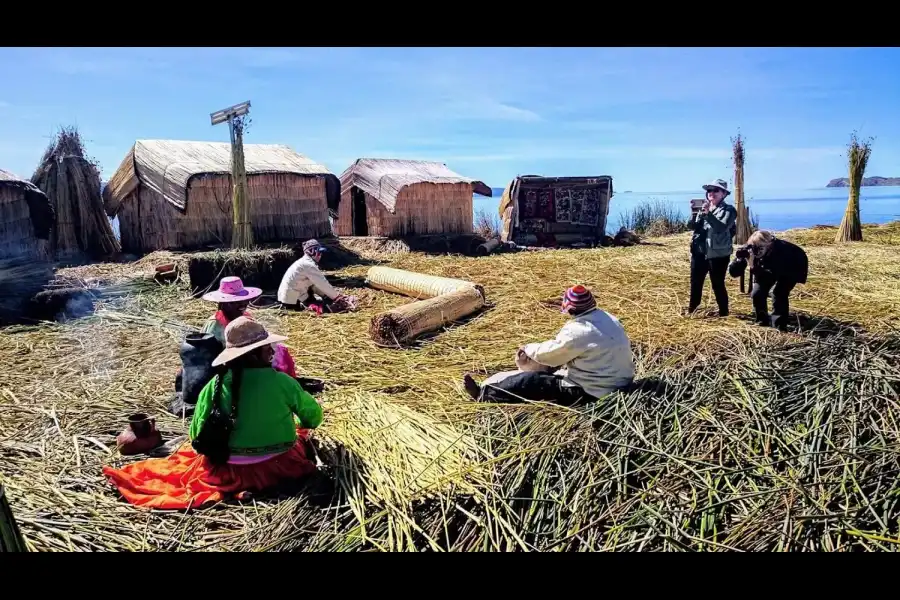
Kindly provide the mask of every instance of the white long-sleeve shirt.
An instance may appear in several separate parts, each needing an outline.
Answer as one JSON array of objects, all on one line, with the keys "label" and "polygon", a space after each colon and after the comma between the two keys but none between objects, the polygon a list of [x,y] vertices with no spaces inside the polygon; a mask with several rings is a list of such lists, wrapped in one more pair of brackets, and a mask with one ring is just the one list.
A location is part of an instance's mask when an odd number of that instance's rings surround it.
[{"label": "white long-sleeve shirt", "polygon": [[278,300],[284,304],[297,304],[301,299],[305,301],[311,291],[319,295],[333,300],[341,295],[327,280],[315,261],[310,256],[305,255],[290,266],[283,277],[278,292]]},{"label": "white long-sleeve shirt", "polygon": [[526,345],[523,350],[530,359],[549,367],[562,367],[555,373],[562,377],[564,384],[581,386],[586,393],[598,398],[631,384],[634,378],[635,368],[629,339],[623,327],[615,317],[600,309],[595,309],[569,320],[562,328],[554,340]]}]

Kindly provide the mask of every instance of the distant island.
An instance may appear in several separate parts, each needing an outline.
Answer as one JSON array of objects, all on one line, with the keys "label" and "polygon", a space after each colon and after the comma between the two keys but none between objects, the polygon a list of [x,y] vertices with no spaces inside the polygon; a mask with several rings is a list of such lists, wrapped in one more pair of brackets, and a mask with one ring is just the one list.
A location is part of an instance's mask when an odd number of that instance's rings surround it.
[{"label": "distant island", "polygon": [[[888,177],[874,176],[872,177],[865,177],[862,182],[862,187],[873,187],[896,186],[900,186],[900,177]],[[849,178],[838,178],[832,180],[827,184],[826,188],[849,187]]]}]

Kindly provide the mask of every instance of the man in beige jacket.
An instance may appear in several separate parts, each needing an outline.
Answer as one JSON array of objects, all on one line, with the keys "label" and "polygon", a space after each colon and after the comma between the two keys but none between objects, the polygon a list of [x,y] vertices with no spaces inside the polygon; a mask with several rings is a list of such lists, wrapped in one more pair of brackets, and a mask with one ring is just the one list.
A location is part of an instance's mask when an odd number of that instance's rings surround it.
[{"label": "man in beige jacket", "polygon": [[355,308],[355,298],[346,296],[333,287],[319,268],[318,264],[327,249],[314,239],[303,243],[304,256],[289,267],[282,279],[277,297],[284,307],[296,310],[310,309],[320,314],[325,310],[332,312],[341,312]]},{"label": "man in beige jacket", "polygon": [[635,370],[629,339],[622,326],[615,317],[597,307],[592,292],[582,285],[568,289],[563,299],[562,311],[572,317],[559,332],[555,339],[526,345],[517,352],[516,363],[518,370],[499,373],[487,379],[479,386],[469,374],[464,377],[464,387],[473,399],[500,402],[520,402],[524,400],[549,401],[564,405],[570,405],[603,397],[617,390],[629,387],[633,382]]}]

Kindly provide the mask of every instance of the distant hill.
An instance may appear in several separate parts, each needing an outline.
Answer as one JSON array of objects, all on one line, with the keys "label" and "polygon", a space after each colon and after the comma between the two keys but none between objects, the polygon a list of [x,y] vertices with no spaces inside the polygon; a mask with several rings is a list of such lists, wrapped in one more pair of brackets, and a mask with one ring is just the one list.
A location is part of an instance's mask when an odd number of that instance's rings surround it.
[{"label": "distant hill", "polygon": [[[900,177],[888,177],[874,176],[872,177],[865,177],[862,182],[862,187],[873,187],[896,186],[900,186]],[[830,188],[843,187],[849,187],[849,178],[838,178],[830,181],[826,187]]]}]

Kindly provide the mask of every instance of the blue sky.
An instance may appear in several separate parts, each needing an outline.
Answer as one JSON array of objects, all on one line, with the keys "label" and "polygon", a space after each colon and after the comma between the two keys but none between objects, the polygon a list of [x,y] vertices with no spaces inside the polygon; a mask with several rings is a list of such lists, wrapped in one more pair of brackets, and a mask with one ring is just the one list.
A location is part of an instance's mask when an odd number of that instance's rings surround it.
[{"label": "blue sky", "polygon": [[846,176],[845,146],[853,129],[877,137],[867,175],[900,176],[900,77],[900,49],[630,48],[247,48],[127,49],[1,48],[0,59],[0,151],[0,167],[29,177],[56,126],[76,123],[108,178],[136,139],[228,140],[227,126],[210,126],[208,113],[250,98],[253,123],[244,141],[251,143],[285,143],[339,173],[359,156],[440,160],[462,173],[501,188],[516,174],[571,175],[613,175],[616,189],[650,192],[692,190],[715,176],[731,179],[730,138],[740,129],[747,139],[747,184],[749,189],[818,188],[834,177]]}]

